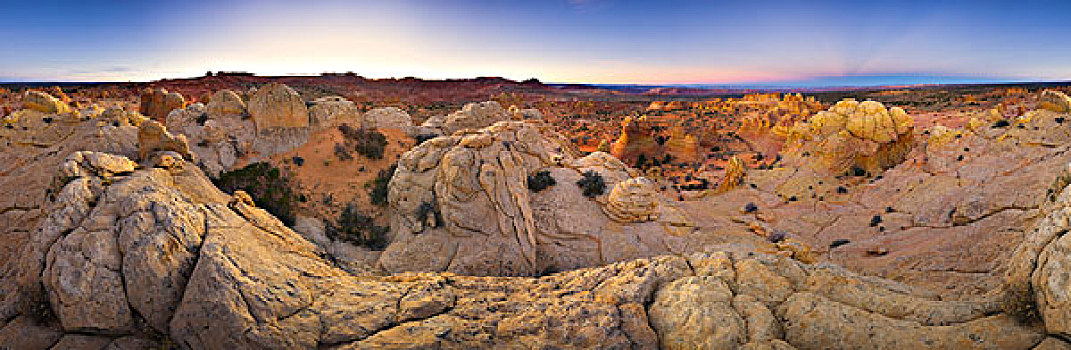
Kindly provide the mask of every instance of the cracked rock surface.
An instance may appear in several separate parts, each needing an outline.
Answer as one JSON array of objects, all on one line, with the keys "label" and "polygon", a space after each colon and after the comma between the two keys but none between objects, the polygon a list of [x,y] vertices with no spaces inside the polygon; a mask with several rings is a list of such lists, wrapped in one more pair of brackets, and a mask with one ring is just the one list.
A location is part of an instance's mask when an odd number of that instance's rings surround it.
[{"label": "cracked rock surface", "polygon": [[[1062,131],[1045,127],[1055,112],[1041,111],[1022,121],[1024,128],[979,131],[915,148],[905,161],[883,172],[881,179],[840,179],[828,185],[794,183],[784,170],[750,171],[745,180],[756,183],[698,200],[672,203],[659,198],[656,221],[618,223],[604,212],[614,185],[636,177],[632,170],[601,151],[581,158],[541,122],[502,121],[484,129],[431,139],[404,156],[391,186],[393,241],[379,262],[387,273],[357,277],[338,266],[324,251],[257,206],[242,191],[229,196],[215,188],[196,164],[174,150],[150,151],[138,158],[137,128],[76,120],[36,124],[33,132],[2,129],[0,185],[15,196],[0,197],[0,244],[8,253],[0,256],[0,348],[35,349],[59,348],[132,349],[153,347],[206,348],[606,348],[889,349],[922,348],[1057,349],[1071,347],[1071,235],[1071,189],[1056,180],[1068,161]],[[713,243],[702,239],[748,228],[792,231],[793,238],[821,243],[844,236],[852,239],[810,265],[760,245]],[[587,199],[576,184],[586,170],[600,171],[607,185],[605,194]],[[987,291],[956,293],[924,288],[943,274],[968,275],[947,280]],[[533,193],[524,185],[528,174],[547,169],[558,184]],[[791,187],[830,199],[787,201],[777,193]],[[887,255],[868,255],[852,245],[879,244],[891,248]],[[757,204],[757,209],[741,214],[742,201]],[[953,160],[965,148],[972,149],[964,161]],[[846,185],[853,191],[842,194],[832,188]]]}]

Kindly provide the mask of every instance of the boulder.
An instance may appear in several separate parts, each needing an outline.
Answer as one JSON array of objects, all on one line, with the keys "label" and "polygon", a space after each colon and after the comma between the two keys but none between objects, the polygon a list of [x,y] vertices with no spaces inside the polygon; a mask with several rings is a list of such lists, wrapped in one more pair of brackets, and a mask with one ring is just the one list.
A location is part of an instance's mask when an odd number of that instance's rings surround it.
[{"label": "boulder", "polygon": [[819,112],[807,122],[795,125],[789,133],[786,148],[786,161],[794,166],[808,167],[827,174],[841,174],[857,168],[873,174],[877,174],[903,161],[913,146],[913,119],[897,106],[887,110],[880,102],[872,101],[859,102],[852,100],[845,100],[837,103],[827,111]]},{"label": "boulder", "polygon": [[324,126],[336,120],[344,121],[353,124],[357,127],[361,127],[361,120],[360,111],[353,102],[338,96],[325,97],[320,98],[312,102],[312,106],[309,110],[310,120],[310,125],[315,126]]},{"label": "boulder", "polygon": [[1049,110],[1058,113],[1071,113],[1071,98],[1062,92],[1054,90],[1045,90],[1039,95],[1038,106],[1039,108]]},{"label": "boulder", "polygon": [[510,114],[495,101],[485,101],[487,102],[469,103],[463,106],[461,110],[452,113],[443,118],[439,127],[442,131],[444,135],[450,135],[463,129],[480,129],[491,125],[499,121],[511,120]]},{"label": "boulder", "polygon": [[70,109],[68,105],[55,97],[40,91],[28,91],[23,99],[23,106],[24,108],[48,114],[60,114],[70,112]]},{"label": "boulder", "polygon": [[173,151],[190,160],[194,160],[195,158],[190,151],[185,135],[173,135],[167,131],[167,129],[159,123],[153,120],[142,122],[138,130],[138,140],[139,158],[142,160],[148,160],[151,153],[162,151]]},{"label": "boulder", "polygon": [[248,110],[255,124],[257,132],[277,128],[305,128],[309,126],[309,113],[306,105],[298,93],[285,84],[272,83],[258,89],[252,96],[248,104]]},{"label": "boulder", "polygon": [[247,115],[246,104],[238,94],[231,90],[224,89],[216,92],[211,96],[207,105],[207,113],[212,119],[229,118],[241,118]]},{"label": "boulder", "polygon": [[412,119],[406,112],[396,107],[380,107],[364,113],[362,126],[369,128],[403,128],[412,126]]},{"label": "boulder", "polygon": [[150,118],[165,123],[165,119],[172,110],[186,108],[186,103],[185,98],[180,94],[176,92],[169,92],[163,88],[152,89],[146,88],[141,94],[140,99],[139,112],[144,115]]},{"label": "boulder", "polygon": [[643,222],[657,219],[660,199],[653,182],[645,177],[638,177],[617,183],[610,192],[604,210],[611,219],[620,222]]}]

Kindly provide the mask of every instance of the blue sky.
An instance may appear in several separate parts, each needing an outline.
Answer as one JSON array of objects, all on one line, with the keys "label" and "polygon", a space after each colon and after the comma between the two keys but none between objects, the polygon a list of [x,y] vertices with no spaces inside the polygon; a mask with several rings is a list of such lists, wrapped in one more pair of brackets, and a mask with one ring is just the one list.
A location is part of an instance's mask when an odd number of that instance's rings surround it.
[{"label": "blue sky", "polygon": [[0,37],[6,38],[0,58],[0,80],[46,81],[137,81],[201,75],[208,70],[245,70],[267,75],[351,71],[370,77],[458,78],[495,75],[516,79],[535,77],[547,82],[716,84],[823,81],[845,76],[851,81],[917,76],[929,83],[947,76],[949,81],[1071,80],[1071,44],[1065,44],[1071,33],[1071,1],[744,1],[629,1],[625,0],[455,1],[132,1],[0,1]]}]

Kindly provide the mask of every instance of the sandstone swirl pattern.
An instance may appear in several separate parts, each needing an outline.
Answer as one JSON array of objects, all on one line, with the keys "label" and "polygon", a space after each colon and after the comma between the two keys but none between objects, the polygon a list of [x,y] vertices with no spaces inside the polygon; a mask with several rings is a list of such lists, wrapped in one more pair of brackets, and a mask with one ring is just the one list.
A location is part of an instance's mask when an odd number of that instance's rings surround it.
[{"label": "sandstone swirl pattern", "polygon": [[[263,348],[691,348],[814,349],[837,348],[1066,348],[1071,334],[1071,288],[1068,277],[1071,251],[1071,187],[1057,186],[1051,199],[1042,199],[1019,247],[1007,261],[1004,287],[981,299],[946,300],[899,282],[854,273],[830,263],[808,264],[787,257],[737,249],[694,253],[669,251],[667,247],[692,231],[682,209],[660,198],[651,199],[635,172],[601,151],[580,158],[557,134],[538,121],[506,121],[429,140],[403,157],[391,186],[393,242],[379,263],[395,274],[355,276],[338,267],[325,252],[261,209],[241,192],[228,196],[214,187],[171,130],[128,114],[87,109],[67,115],[19,113],[18,128],[0,129],[1,186],[9,195],[0,197],[0,248],[18,253],[0,256],[0,347],[31,349],[75,347],[124,349],[169,346],[200,349]],[[1068,134],[1054,125],[1055,112],[1046,110],[1025,115],[1022,124],[1052,127],[1013,129],[1003,134],[1027,144],[1066,143]],[[611,191],[601,196],[585,198],[574,182],[588,169],[601,173]],[[619,210],[644,213],[657,201],[655,221],[620,223],[605,213]],[[524,186],[528,174],[546,169],[559,183],[535,194]],[[979,220],[991,214],[967,206],[945,220]],[[1064,169],[1042,169],[1063,158],[1039,157],[1044,160],[1026,171],[1054,173]],[[935,155],[963,145],[953,143],[924,150]],[[1026,146],[993,143],[993,151]]]}]

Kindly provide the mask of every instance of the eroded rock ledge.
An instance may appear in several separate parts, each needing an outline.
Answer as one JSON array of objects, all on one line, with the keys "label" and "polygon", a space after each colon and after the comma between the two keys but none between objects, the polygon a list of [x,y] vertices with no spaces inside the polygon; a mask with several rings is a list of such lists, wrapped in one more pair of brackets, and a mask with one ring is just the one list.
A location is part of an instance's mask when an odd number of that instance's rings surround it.
[{"label": "eroded rock ledge", "polygon": [[715,252],[641,259],[538,277],[479,277],[440,273],[407,273],[391,276],[355,277],[332,265],[320,250],[238,193],[232,198],[217,192],[193,165],[172,152],[173,163],[138,169],[126,157],[79,151],[63,164],[65,178],[27,255],[47,253],[40,261],[28,260],[20,286],[25,294],[40,288],[65,335],[52,330],[52,340],[18,336],[34,326],[25,313],[0,331],[0,343],[18,347],[26,341],[144,344],[166,340],[185,348],[309,348],[326,346],[348,348],[484,348],[502,346],[569,348],[910,348],[979,348],[1028,349],[1044,341],[1057,344],[1069,335],[1067,274],[1071,191],[1066,189],[1016,255],[1007,292],[1042,316],[1036,324],[1005,299],[978,301],[940,301],[899,283],[858,275],[833,265],[810,265],[775,255]]}]

